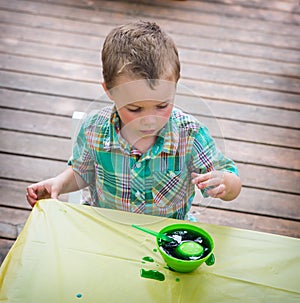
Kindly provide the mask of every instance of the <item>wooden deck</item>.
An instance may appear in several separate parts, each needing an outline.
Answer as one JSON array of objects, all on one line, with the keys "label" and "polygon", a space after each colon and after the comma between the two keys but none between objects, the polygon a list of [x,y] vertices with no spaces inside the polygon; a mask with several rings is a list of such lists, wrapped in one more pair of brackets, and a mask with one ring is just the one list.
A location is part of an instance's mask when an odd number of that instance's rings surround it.
[{"label": "wooden deck", "polygon": [[154,20],[170,33],[178,46],[182,63],[182,74],[179,105],[208,125],[218,141],[225,141],[226,154],[237,162],[243,182],[242,194],[233,202],[209,201],[204,203],[196,197],[193,210],[200,221],[291,236],[300,238],[300,131],[300,8],[298,0],[276,0],[270,1],[246,0],[210,0],[196,1],[146,0],[126,1],[50,0],[1,0],[0,4],[1,48],[1,130],[0,263],[13,243],[30,213],[30,208],[25,199],[25,188],[29,184],[54,175],[62,171],[71,152],[71,117],[73,110],[85,111],[101,99],[102,93],[99,83],[102,79],[99,52],[105,36],[112,27],[135,19],[147,19]]}]

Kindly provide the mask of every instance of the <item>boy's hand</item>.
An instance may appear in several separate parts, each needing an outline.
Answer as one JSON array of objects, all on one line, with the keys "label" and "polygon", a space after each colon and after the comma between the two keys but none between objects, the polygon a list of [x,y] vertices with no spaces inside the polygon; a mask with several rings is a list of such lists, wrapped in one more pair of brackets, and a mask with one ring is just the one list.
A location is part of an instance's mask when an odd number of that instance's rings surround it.
[{"label": "boy's hand", "polygon": [[36,202],[40,199],[44,199],[49,198],[57,199],[61,189],[60,188],[56,181],[55,183],[55,178],[51,178],[31,185],[27,187],[27,192],[26,196],[27,200],[32,207],[34,206]]},{"label": "boy's hand", "polygon": [[229,172],[216,171],[213,171],[203,174],[192,173],[192,183],[196,185],[200,189],[210,188],[206,192],[208,195],[214,198],[219,198],[223,200],[228,201],[235,199],[239,194],[241,190],[242,185],[239,176]]},{"label": "boy's hand", "polygon": [[220,171],[213,171],[203,174],[191,173],[192,179],[192,183],[196,185],[200,189],[211,188],[207,190],[207,194],[212,197],[217,198],[223,198],[226,194],[226,187],[224,183],[225,178],[224,177],[225,173]]}]

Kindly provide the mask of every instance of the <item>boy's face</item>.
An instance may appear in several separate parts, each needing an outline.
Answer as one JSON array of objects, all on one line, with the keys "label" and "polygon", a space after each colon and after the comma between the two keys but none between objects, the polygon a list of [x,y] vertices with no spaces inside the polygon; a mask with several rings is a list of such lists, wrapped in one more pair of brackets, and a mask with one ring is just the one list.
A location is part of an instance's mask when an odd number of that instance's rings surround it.
[{"label": "boy's face", "polygon": [[122,126],[121,124],[122,131],[126,133],[126,137],[130,136],[131,141],[138,141],[144,138],[155,137],[158,133],[166,124],[172,112],[176,87],[176,83],[174,82],[162,80],[158,80],[153,89],[149,87],[149,84],[144,79],[127,82],[125,81],[110,91],[110,95],[115,103],[121,120]]},{"label": "boy's face", "polygon": [[118,110],[119,115],[122,122],[122,128],[126,128],[126,132],[139,139],[149,136],[156,136],[160,130],[164,127],[170,117],[173,106],[173,104],[169,102],[165,101],[164,102],[151,100],[144,101],[140,101],[131,103],[121,107]]}]

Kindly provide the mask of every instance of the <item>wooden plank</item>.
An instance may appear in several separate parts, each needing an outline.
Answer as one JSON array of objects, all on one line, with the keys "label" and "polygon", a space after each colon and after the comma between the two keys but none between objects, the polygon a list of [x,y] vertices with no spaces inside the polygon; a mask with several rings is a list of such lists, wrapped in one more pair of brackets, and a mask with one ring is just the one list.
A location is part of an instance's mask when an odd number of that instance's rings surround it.
[{"label": "wooden plank", "polygon": [[59,116],[49,115],[38,113],[33,113],[21,111],[14,111],[6,109],[2,109],[0,115],[1,119],[0,125],[3,129],[12,130],[21,130],[24,132],[29,132],[33,134],[39,134],[50,135],[68,139],[70,139],[71,133],[71,122],[72,122],[70,117],[63,117]]},{"label": "wooden plank", "polygon": [[71,155],[72,149],[72,143],[70,139],[60,138],[56,137],[44,136],[37,134],[32,134],[12,131],[0,130],[1,146],[1,152],[14,154],[17,155],[23,155],[49,159],[54,160],[67,161]]},{"label": "wooden plank", "polygon": [[[151,6],[131,1],[114,1],[113,5],[111,1],[85,2],[86,6],[82,8],[82,4],[81,0],[77,0],[72,3],[71,7],[64,5],[65,1],[59,2],[54,2],[62,4],[57,6],[47,3],[36,3],[27,1],[25,6],[19,7],[16,0],[11,0],[7,3],[1,3],[1,8],[20,11],[30,12],[34,14],[41,14],[41,12],[49,16],[58,16],[64,18],[70,18],[69,15],[78,20],[91,20],[95,22],[111,23],[110,19],[119,18],[121,14],[123,20],[130,17],[133,18],[155,18],[153,19],[161,18],[174,21],[189,22],[193,20],[195,24],[207,24],[215,26],[222,26],[236,29],[237,22],[239,27],[251,31],[255,31],[298,36],[297,26],[292,23],[287,24],[283,27],[278,27],[278,22],[267,21],[259,19],[253,20],[248,15],[244,16],[237,15],[234,19],[232,15],[226,16],[220,9],[215,13],[202,11],[201,9],[197,11],[193,9],[188,10],[188,14],[183,12],[182,7],[174,9],[176,2],[172,2],[172,16],[170,16],[170,8],[163,8],[156,4]],[[101,17],[95,16],[94,11],[101,11]],[[189,2],[182,2],[182,5],[186,5]],[[203,1],[201,1],[199,5],[203,5]],[[104,18],[107,13],[108,18]],[[217,6],[214,2],[216,8]]]},{"label": "wooden plank", "polygon": [[[60,173],[68,166],[63,162],[27,157],[16,156],[12,155],[0,154],[1,163],[3,163],[0,177],[15,180],[20,180],[28,182],[35,182],[52,177]],[[299,184],[300,172],[292,171],[285,171],[280,169],[261,167],[254,165],[250,165],[238,164],[243,185],[246,187],[268,190],[272,190],[280,192],[299,194],[300,193]],[[18,170],[14,170],[15,163],[18,163]]]},{"label": "wooden plank", "polygon": [[292,171],[279,169],[277,168],[263,167],[255,165],[245,164],[238,163],[239,172],[244,186],[249,187],[260,189],[271,190],[280,192],[289,193],[300,194],[299,180],[300,180],[300,171]]},{"label": "wooden plank", "polygon": [[[299,95],[278,92],[262,91],[252,88],[238,87],[230,85],[226,85],[192,80],[180,80],[177,90],[179,94],[188,94],[194,96],[211,99],[229,101],[237,103],[244,103],[261,106],[261,105],[287,109],[300,110]],[[74,97],[74,98],[93,101],[104,97],[104,93],[99,84],[87,83],[63,79],[57,79],[49,77],[14,73],[15,72],[0,71],[0,87],[10,89],[22,90],[28,92],[33,92],[52,95],[59,95],[63,97]]]},{"label": "wooden plank", "polygon": [[[63,151],[65,152],[65,156],[61,158],[67,158],[68,156],[68,152],[67,152],[65,148],[60,148],[62,147],[58,144],[54,144],[56,145],[54,147],[48,144],[48,145],[43,146],[42,142],[39,142],[38,138],[41,137],[43,141],[44,139],[48,141],[48,137],[39,136],[35,136],[36,138],[36,147],[33,148],[32,151],[24,150],[25,155],[35,155],[43,157],[56,158],[60,158],[58,157],[60,156],[56,155],[56,150]],[[278,205],[279,206],[281,205],[284,206],[284,210],[283,210],[278,213],[283,214],[285,209],[286,210],[290,210],[292,208],[287,206],[288,202],[285,200],[287,199],[290,201],[292,206],[295,202],[296,196],[294,199],[289,198],[287,198],[281,197],[280,201],[279,199],[276,195],[278,194],[276,193],[275,192],[275,198],[273,197],[271,192],[269,192],[262,194],[260,190],[259,198],[259,200],[257,196],[253,197],[253,195],[246,199],[247,195],[241,195],[242,198],[238,199],[242,201],[244,205],[249,206],[251,203],[253,206],[253,201],[258,201],[259,206],[263,206],[260,202],[260,201],[264,199],[261,197],[267,196],[268,197],[263,200],[267,201],[265,205],[269,205],[269,206],[273,205],[268,201],[272,201],[276,198],[277,198],[278,202],[275,211],[279,211]],[[257,205],[251,209],[255,211],[259,212]],[[11,152],[13,149],[13,143],[10,150],[4,150],[7,152]],[[20,134],[20,137],[25,136],[26,139],[27,134]],[[235,144],[238,142],[233,142],[238,149],[239,144]],[[291,212],[295,214],[296,214],[296,210],[295,209]],[[24,196],[24,191],[25,185],[23,189],[22,195]],[[239,206],[239,203],[233,203],[238,206],[237,207]],[[3,140],[4,143],[8,140]],[[20,153],[22,152],[22,148],[19,152]],[[248,150],[253,151],[253,148]],[[18,145],[16,149],[20,148]],[[276,153],[275,152],[274,157],[276,157]],[[14,176],[13,178],[19,178],[15,176]],[[8,137],[9,135],[9,131],[7,135]],[[29,135],[30,139],[32,135]],[[251,211],[251,210],[247,209],[247,211]],[[18,133],[17,135],[16,133],[17,137],[18,139]],[[283,159],[283,165],[284,163],[284,159]],[[70,150],[69,147],[67,150]],[[267,153],[266,157],[269,154]],[[42,149],[40,152],[40,148]],[[272,171],[270,174],[272,175]],[[45,176],[41,176],[42,178]],[[252,153],[256,154],[255,152]],[[267,172],[266,175],[268,175]],[[234,149],[233,147],[232,150]],[[47,149],[49,150],[44,150]],[[19,150],[15,151],[16,152]],[[297,157],[296,160],[298,159]],[[250,190],[249,188],[248,191]]]},{"label": "wooden plank", "polygon": [[[210,51],[216,53],[224,53],[257,58],[265,58],[265,59],[278,61],[279,57],[281,62],[286,62],[295,63],[299,62],[300,56],[298,51],[293,49],[280,48],[267,45],[260,45],[256,44],[255,47],[250,43],[228,40],[221,40],[216,38],[196,37],[191,38],[190,36],[170,33],[179,49],[184,48],[206,51]],[[98,34],[95,36],[89,36],[78,33],[65,33],[61,31],[56,31],[38,28],[32,28],[10,24],[9,27],[5,24],[1,24],[0,29],[6,39],[10,38],[62,46],[77,47],[80,40],[80,48],[91,50],[99,50],[108,32],[107,30],[102,37]]]},{"label": "wooden plank", "polygon": [[[1,222],[3,229],[4,234],[6,229],[7,232],[8,228],[3,226],[6,224],[14,225],[16,229],[16,236],[20,231],[25,223],[31,212],[31,210],[20,209],[16,209],[8,207],[5,207],[1,206],[0,222]],[[3,237],[0,233],[0,238]]]},{"label": "wooden plank", "polygon": [[200,211],[196,207],[192,207],[192,214],[197,218],[198,222],[206,223],[211,224],[215,224],[221,226],[227,226],[244,229],[255,230],[255,231],[271,233],[293,237],[300,238],[300,222],[282,219],[272,218],[264,216],[256,216],[247,214],[215,209],[206,208],[205,210]]},{"label": "wooden plank", "polygon": [[226,156],[238,162],[242,162],[246,164],[252,164],[295,170],[300,170],[300,150],[292,149],[291,148],[277,147],[260,144],[256,144],[247,142],[241,142],[230,140],[226,140],[220,144],[217,145],[222,146],[223,143],[225,147],[225,152]]},{"label": "wooden plank", "polygon": [[58,96],[65,97],[73,97],[73,98],[91,101],[96,100],[101,98],[101,91],[103,96],[104,92],[102,92],[100,84],[84,83],[76,81],[67,80],[63,79],[57,79],[49,77],[44,77],[35,75],[31,75],[14,73],[10,72],[0,71],[0,77],[1,81],[0,84],[2,88],[6,88],[25,91],[28,92],[34,92],[42,94]]},{"label": "wooden plank", "polygon": [[[290,147],[300,147],[300,143],[299,139],[300,135],[300,131],[292,129],[278,128],[274,128],[270,126],[241,122],[232,121],[230,120],[202,117],[195,115],[198,120],[208,127],[213,137],[217,136],[221,138],[239,140],[267,144]],[[67,117],[58,116],[35,113],[6,109],[2,109],[0,113],[0,127],[7,130],[20,130],[34,134],[39,134],[50,135],[65,138],[70,138],[71,130],[71,118]],[[271,136],[269,135],[276,133],[276,136]]]},{"label": "wooden plank", "polygon": [[[213,17],[217,15],[219,18],[223,17],[224,19],[230,17],[231,19],[236,18],[242,18],[244,22],[250,21],[249,19],[269,21],[278,22],[289,24],[298,24],[299,18],[297,15],[290,19],[291,12],[279,11],[272,11],[263,9],[247,7],[247,6],[242,7],[239,5],[236,6],[232,3],[224,5],[217,3],[212,3],[201,1],[175,2],[155,0],[151,2],[151,6],[144,5],[142,3],[149,4],[148,0],[134,2],[134,7],[137,14],[141,11],[146,11],[147,14],[158,11],[165,17],[168,17],[167,13],[171,8],[173,12],[172,17],[179,20],[197,20],[196,15],[197,13],[201,15],[207,13]],[[109,1],[104,1],[93,7],[96,8],[109,8]],[[128,8],[128,5],[123,5],[123,9]],[[199,15],[200,22],[203,22]],[[107,6],[103,4],[107,2]]]},{"label": "wooden plank", "polygon": [[[262,90],[266,90],[300,94],[300,79],[292,78],[287,79],[283,77],[279,76],[266,75],[244,71],[237,72],[217,67],[209,66],[202,66],[193,64],[182,64],[182,79],[193,79],[223,84],[254,88]],[[63,64],[59,61],[55,61],[51,60],[51,65],[48,60],[19,56],[14,56],[0,53],[1,68],[5,70],[16,71],[23,73],[28,73],[38,75],[51,76],[57,78],[67,79],[86,82],[98,83],[99,79],[99,67],[95,66],[88,66],[84,64],[63,62]]]},{"label": "wooden plank", "polygon": [[[241,3],[234,3],[230,2],[230,4],[217,2],[212,3],[204,1],[198,1],[178,2],[170,3],[170,1],[153,0],[151,3],[154,7],[160,6],[164,8],[169,8],[173,10],[175,8],[183,10],[183,15],[184,13],[199,12],[206,12],[211,14],[215,14],[233,17],[243,17],[249,19],[272,21],[276,22],[298,24],[299,22],[299,17],[295,14],[294,18],[290,18],[291,10],[297,8],[297,4],[289,6],[290,10],[282,10],[266,9],[271,7],[270,6],[264,7],[259,6],[253,7],[250,4],[241,6]],[[150,3],[149,0],[142,0],[137,2],[140,3],[150,4]]]},{"label": "wooden plank", "polygon": [[221,119],[214,119],[210,118],[202,117],[198,115],[194,115],[198,120],[208,127],[209,130],[213,137],[219,136],[221,138],[238,140],[247,141],[254,143],[259,143],[269,145],[276,145],[282,147],[299,148],[300,144],[299,137],[300,131],[296,130],[257,124]]},{"label": "wooden plank", "polygon": [[237,71],[242,70],[250,71],[258,73],[267,74],[274,74],[285,77],[294,77],[299,78],[299,66],[295,63],[291,63],[269,60],[266,58],[260,58],[246,57],[237,55],[233,55],[220,52],[216,54],[216,53],[211,52],[203,50],[196,50],[186,49],[182,47],[179,50],[179,57],[183,63],[201,64],[205,64],[209,66],[215,66],[229,68]]},{"label": "wooden plank", "polygon": [[[198,190],[193,203],[195,207],[198,206],[198,210],[201,211],[209,207],[220,209],[230,210],[234,212],[246,213],[255,215],[256,214],[294,220],[300,220],[299,196],[289,194],[285,194],[263,190],[259,190],[248,188],[243,188],[239,197],[235,200],[231,202],[226,202],[219,200],[207,198],[208,199],[203,199]],[[0,187],[1,193],[0,200],[0,206],[5,206],[31,210],[31,207],[27,202],[25,197],[26,187],[31,183],[1,179],[0,180]],[[59,199],[63,201],[67,201],[67,195],[61,195]]]},{"label": "wooden plank", "polygon": [[71,63],[57,61],[40,59],[27,57],[6,55],[7,54],[0,54],[1,69],[5,70],[16,71],[21,73],[25,73],[38,75],[49,76],[56,78],[67,79],[77,81],[86,82],[99,83],[99,73],[100,67],[87,66],[83,64]]},{"label": "wooden plank", "polygon": [[8,239],[12,239],[12,240],[16,239],[18,235],[17,230],[17,226],[10,223],[4,223],[0,221],[0,239],[3,238]]},{"label": "wooden plank", "polygon": [[182,64],[182,75],[183,79],[195,79],[197,80],[218,83],[236,85],[234,86],[250,87],[255,88],[259,90],[266,90],[300,94],[300,80],[291,78],[287,79],[283,77],[279,76],[265,75],[264,74],[252,73],[241,71],[232,71],[227,69],[225,70],[222,68],[210,66],[205,66],[186,64]]},{"label": "wooden plank", "polygon": [[[237,5],[243,7],[262,8],[272,10],[290,12],[295,12],[299,11],[298,6],[295,0],[279,1],[274,0],[270,2],[271,1],[262,1],[254,0],[248,1],[242,0],[231,0],[231,4]],[[219,0],[217,1],[226,4],[226,0]]]},{"label": "wooden plank", "polygon": [[[40,181],[49,178],[56,176],[67,168],[67,163],[59,161],[50,160],[27,157],[16,156],[4,154],[0,154],[0,160],[2,165],[0,173],[0,178],[14,180],[19,180],[25,182],[31,183]],[[16,165],[18,169],[16,171]]]},{"label": "wooden plank", "polygon": [[[237,121],[254,122],[260,124],[265,124],[271,126],[279,126],[291,128],[300,128],[300,113],[295,111],[273,108],[252,106],[254,105],[232,103],[219,100],[202,99],[198,97],[177,94],[175,102],[175,105],[184,111],[191,114],[197,112],[209,117],[224,118]],[[65,98],[58,96],[53,96],[37,94],[33,92],[26,92],[3,89],[0,92],[0,106],[12,109],[20,109],[37,112],[46,113],[50,112],[57,115],[68,116],[72,116],[73,111],[87,111],[111,104],[111,101],[105,96],[99,100],[93,102],[78,100],[74,98]]]},{"label": "wooden plank", "polygon": [[[299,78],[299,64],[276,61],[272,61],[267,59],[251,58],[221,53],[217,54],[201,50],[197,51],[188,49],[180,48],[179,51],[179,56],[182,63],[199,64],[209,66],[223,67],[227,69],[239,70],[251,72],[260,73],[267,75],[272,75],[283,76],[284,78],[291,77]],[[12,38],[3,38],[0,44],[0,51],[4,53],[19,55],[45,59],[50,59],[63,62],[81,63],[99,67],[99,50],[90,50],[71,48],[69,47],[46,45],[38,43],[16,39]]]},{"label": "wooden plank", "polygon": [[[213,37],[226,40],[228,39],[243,42],[274,46],[275,47],[300,49],[298,38],[291,36],[274,34],[276,38],[274,39],[270,39],[269,33],[257,32],[254,36],[252,31],[244,30],[246,29],[235,28],[233,33],[233,28],[220,27],[208,25],[198,24],[186,21],[182,27],[182,22],[177,22],[174,20],[171,22],[162,18],[156,18],[158,23],[169,33],[179,34],[183,34],[183,35],[192,33],[196,36],[209,37],[207,38]],[[0,19],[5,23],[10,23],[14,19],[14,24],[27,26],[30,27],[39,27],[68,32],[75,32],[88,35],[96,35],[105,36],[107,32],[111,29],[111,25],[102,23],[100,24],[91,21],[92,27],[88,19],[83,21],[77,20],[59,19],[51,16],[39,15],[32,19],[32,15],[25,12],[21,12],[2,10],[0,13]],[[106,16],[106,20],[112,23],[119,24],[119,18],[111,18],[111,14]],[[133,19],[129,17],[126,21],[129,22]]]},{"label": "wooden plank", "polygon": [[258,214],[278,218],[296,220],[300,220],[300,210],[299,203],[300,205],[299,195],[288,194],[266,190],[262,190],[243,187],[239,196],[234,200],[229,202],[225,202],[218,199],[204,198],[197,189],[193,205],[198,206],[200,212],[208,207],[213,207],[211,208],[230,210],[234,212],[246,213],[250,215]]},{"label": "wooden plank", "polygon": [[[203,199],[199,191],[196,192],[196,196],[193,203],[194,206],[198,206],[199,211],[211,207],[218,209],[230,210],[234,212],[246,213],[254,215],[259,214],[267,216],[276,217],[285,219],[300,220],[299,195],[285,194],[278,192],[274,192],[266,190],[260,190],[243,187],[240,196],[232,202],[226,202],[216,199],[211,199],[209,198]],[[31,184],[28,182],[15,181],[11,180],[0,179],[0,188],[1,192],[0,201],[0,206],[4,206],[31,210],[31,208],[25,197],[26,187]],[[58,198],[63,201],[67,201],[67,195],[62,195]]]},{"label": "wooden plank", "polygon": [[14,241],[13,240],[1,239],[0,237],[0,265],[2,264],[8,252],[14,243]]},{"label": "wooden plank", "polygon": [[26,200],[26,187],[30,185],[32,183],[27,182],[17,181],[10,180],[0,179],[0,193],[1,191],[0,200],[0,205],[2,210],[2,206],[27,210],[31,210],[31,206],[29,204]]},{"label": "wooden plank", "polygon": [[[281,234],[299,235],[299,191],[297,182],[299,178],[299,78],[299,25],[285,24],[268,20],[293,15],[286,10],[274,7],[280,2],[266,4],[232,0],[231,5],[226,4],[189,1],[179,3],[166,1],[154,2],[141,0],[145,5],[136,2],[102,1],[94,4],[75,0],[53,0],[48,4],[42,0],[21,2],[13,0],[0,5],[7,7],[4,23],[1,48],[3,65],[6,69],[14,69],[22,73],[15,77],[13,72],[2,72],[1,85],[7,87],[1,97],[2,110],[6,110],[1,122],[7,129],[0,133],[5,140],[0,161],[5,164],[0,184],[2,195],[0,202],[11,209],[30,209],[25,199],[24,190],[29,182],[37,181],[55,173],[66,167],[64,162],[40,158],[64,160],[69,133],[63,122],[69,120],[73,109],[89,107],[95,98],[100,100],[99,85],[92,85],[81,81],[98,81],[97,76],[91,76],[98,65],[97,57],[103,38],[111,27],[139,16],[156,16],[156,20],[179,41],[179,49],[183,62],[183,78],[180,82],[179,105],[197,113],[196,117],[207,124],[216,136],[225,137],[225,152],[238,162],[244,184],[241,195],[230,204],[214,200],[205,202],[204,218],[226,225],[234,224],[243,227]],[[217,9],[222,7],[240,9],[225,15]],[[15,148],[8,136],[17,130],[15,137],[20,144]],[[12,114],[25,110],[27,122]],[[49,129],[40,128],[43,119],[47,121]],[[194,42],[194,49],[187,48],[187,40]],[[197,95],[206,98],[205,103],[197,102]],[[6,236],[15,231],[6,225]],[[196,10],[204,3],[206,9],[200,13]],[[24,58],[32,65],[31,69],[25,66]],[[29,144],[35,131],[35,145]],[[8,115],[8,108],[19,110]],[[51,148],[45,151],[46,142],[50,142]],[[66,130],[65,134],[58,133],[60,127]],[[253,12],[253,17],[246,16],[245,12]],[[264,12],[259,16],[260,10],[255,8],[263,8]],[[62,64],[63,60],[74,64]],[[101,5],[101,10],[92,10]],[[56,151],[62,145],[64,150]],[[43,72],[47,76],[37,76]],[[195,19],[185,20],[196,15]],[[266,17],[267,11],[272,14]]]},{"label": "wooden plank", "polygon": [[295,94],[284,93],[272,91],[260,90],[257,88],[240,87],[234,85],[216,84],[212,82],[195,80],[188,80],[184,79],[179,82],[178,93],[188,93],[193,96],[198,96],[211,99],[229,101],[239,103],[245,103],[260,106],[266,106],[276,108],[281,108],[295,110],[299,110],[299,96]]},{"label": "wooden plank", "polygon": [[[294,149],[270,146],[245,142],[241,142],[233,140],[217,140],[217,144],[227,156],[237,162],[240,162],[246,164],[261,165],[265,167],[284,168],[282,169],[300,170],[300,151]],[[70,139],[61,138],[28,133],[16,132],[12,130],[0,130],[1,146],[1,151],[5,153],[9,153],[17,155],[23,155],[49,159],[54,160],[60,160],[67,161],[71,155],[72,149],[72,144]]]},{"label": "wooden plank", "polygon": [[[15,209],[31,210],[31,206],[29,204],[26,199],[26,189],[31,183],[32,182],[13,181],[15,180],[0,179],[0,189],[1,193],[0,198],[0,204],[1,210],[3,206],[6,207],[10,208]],[[66,194],[62,194],[59,198],[60,201],[67,201],[68,195]]]},{"label": "wooden plank", "polygon": [[33,91],[24,91],[1,89],[0,92],[0,106],[11,109],[16,109],[33,112],[47,114],[51,113],[55,115],[67,117],[71,118],[74,111],[79,111],[88,112],[94,109],[111,104],[111,102],[107,102],[103,97],[101,103],[96,100],[91,100],[77,99],[77,97],[72,97],[68,98],[57,95],[40,94]]},{"label": "wooden plank", "polygon": [[180,108],[185,112],[192,114],[198,113],[208,117],[223,118],[237,121],[250,122],[272,126],[280,126],[290,128],[300,128],[300,113],[296,111],[285,110],[281,108],[274,108],[229,102],[225,102],[221,100],[213,100],[206,98],[201,98],[194,96],[177,94],[175,101],[175,105]]}]

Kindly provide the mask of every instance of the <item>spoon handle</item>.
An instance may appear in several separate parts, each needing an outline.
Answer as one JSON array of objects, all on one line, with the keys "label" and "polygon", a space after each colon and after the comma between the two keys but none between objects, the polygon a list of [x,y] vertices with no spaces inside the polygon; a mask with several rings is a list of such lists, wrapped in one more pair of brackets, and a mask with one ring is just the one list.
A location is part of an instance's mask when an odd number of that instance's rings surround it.
[{"label": "spoon handle", "polygon": [[131,226],[137,229],[152,235],[157,237],[165,241],[169,242],[173,241],[173,239],[169,237],[164,234],[159,233],[152,230],[148,229],[144,227],[138,226],[134,224]]}]

